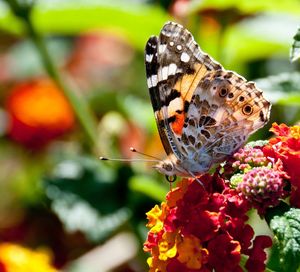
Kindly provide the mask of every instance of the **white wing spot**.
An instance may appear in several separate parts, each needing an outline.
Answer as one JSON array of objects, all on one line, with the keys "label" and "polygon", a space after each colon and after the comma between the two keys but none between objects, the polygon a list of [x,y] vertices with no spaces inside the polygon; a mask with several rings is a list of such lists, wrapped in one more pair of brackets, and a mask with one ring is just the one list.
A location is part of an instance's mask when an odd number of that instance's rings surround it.
[{"label": "white wing spot", "polygon": [[177,45],[177,48],[179,51],[182,50],[182,46],[181,45]]},{"label": "white wing spot", "polygon": [[162,79],[160,80],[166,80],[168,77],[168,66],[166,66],[162,68]]},{"label": "white wing spot", "polygon": [[181,55],[181,58],[180,58],[182,62],[186,62],[185,63],[189,61],[190,60],[190,56],[185,52],[184,51]]},{"label": "white wing spot", "polygon": [[156,86],[158,82],[157,77],[157,75],[152,75],[151,77],[147,78],[147,83],[149,88],[154,87]]},{"label": "white wing spot", "polygon": [[158,82],[157,75],[152,75],[151,79],[152,83],[152,87],[155,87],[156,86]]},{"label": "white wing spot", "polygon": [[147,78],[147,82],[148,88],[151,88],[152,86],[151,78]]},{"label": "white wing spot", "polygon": [[174,109],[182,109],[183,107],[183,101],[181,97],[178,97],[178,98],[171,100],[169,106],[167,108],[169,116],[170,116],[174,113],[171,111],[174,111]]},{"label": "white wing spot", "polygon": [[151,62],[153,58],[153,54],[148,54],[150,55],[146,55],[146,62]]},{"label": "white wing spot", "polygon": [[171,63],[169,66],[169,75],[175,75],[177,67],[175,63]]},{"label": "white wing spot", "polygon": [[170,46],[174,46],[174,42],[172,41],[170,42],[169,43]]},{"label": "white wing spot", "polygon": [[158,51],[161,55],[165,50],[167,46],[167,44],[160,44],[158,50]]}]

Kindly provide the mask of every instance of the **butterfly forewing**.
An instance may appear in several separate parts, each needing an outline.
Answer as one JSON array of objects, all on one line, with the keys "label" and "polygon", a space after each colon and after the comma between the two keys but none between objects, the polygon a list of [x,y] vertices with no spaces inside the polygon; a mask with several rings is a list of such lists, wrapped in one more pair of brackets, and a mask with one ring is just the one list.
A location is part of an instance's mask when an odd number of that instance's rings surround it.
[{"label": "butterfly forewing", "polygon": [[177,139],[181,134],[188,107],[193,93],[199,82],[208,71],[221,69],[221,66],[212,60],[208,55],[203,53],[195,42],[190,32],[189,32],[181,26],[172,22],[165,24],[158,37],[151,37],[146,44],[145,57],[147,81],[151,99],[161,139],[167,154],[173,153],[179,158],[183,156]]}]

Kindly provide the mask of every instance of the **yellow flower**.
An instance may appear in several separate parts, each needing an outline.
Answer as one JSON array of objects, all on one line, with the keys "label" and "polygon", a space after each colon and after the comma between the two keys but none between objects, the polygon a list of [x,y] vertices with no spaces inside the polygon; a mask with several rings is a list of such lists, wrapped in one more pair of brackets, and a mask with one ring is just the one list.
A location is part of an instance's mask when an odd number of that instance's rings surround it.
[{"label": "yellow flower", "polygon": [[162,202],[161,207],[161,208],[157,205],[153,208],[147,213],[146,213],[148,221],[147,227],[151,228],[150,229],[150,232],[155,233],[156,233],[160,232],[163,228],[163,221],[165,218],[166,203]]},{"label": "yellow flower", "polygon": [[177,244],[178,256],[177,258],[180,262],[185,264],[187,268],[192,269],[199,269],[201,268],[203,264],[207,262],[208,250],[203,248],[202,249],[201,243],[199,239],[192,235],[188,235],[190,236],[185,236],[178,240]]},{"label": "yellow flower", "polygon": [[158,242],[159,254],[159,259],[163,261],[166,261],[167,259],[175,257],[176,253],[177,255],[177,250],[175,240],[177,234],[172,232],[165,232],[162,237],[162,240]]},{"label": "yellow flower", "polygon": [[291,136],[295,139],[297,139],[297,141],[300,137],[300,126],[292,126],[290,129]]},{"label": "yellow flower", "polygon": [[43,252],[39,252],[30,250],[20,246],[8,243],[4,243],[0,245],[0,262],[5,266],[5,271],[10,272],[58,272],[55,268],[51,266],[50,261],[50,257],[47,253]]}]

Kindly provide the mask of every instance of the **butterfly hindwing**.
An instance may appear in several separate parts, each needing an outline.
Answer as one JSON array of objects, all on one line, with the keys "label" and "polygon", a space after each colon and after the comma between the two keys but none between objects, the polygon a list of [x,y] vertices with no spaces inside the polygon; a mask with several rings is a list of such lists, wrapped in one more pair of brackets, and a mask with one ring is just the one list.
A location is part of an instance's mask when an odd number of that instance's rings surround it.
[{"label": "butterfly hindwing", "polygon": [[223,161],[227,156],[232,154],[236,150],[245,142],[248,136],[264,125],[267,121],[269,117],[270,103],[264,99],[261,91],[257,88],[253,82],[248,82],[242,77],[231,71],[219,70],[207,74],[200,82],[192,97],[181,137],[182,146],[181,149],[186,155],[187,160],[193,162],[197,167],[201,166],[201,169],[208,170],[212,164]]}]

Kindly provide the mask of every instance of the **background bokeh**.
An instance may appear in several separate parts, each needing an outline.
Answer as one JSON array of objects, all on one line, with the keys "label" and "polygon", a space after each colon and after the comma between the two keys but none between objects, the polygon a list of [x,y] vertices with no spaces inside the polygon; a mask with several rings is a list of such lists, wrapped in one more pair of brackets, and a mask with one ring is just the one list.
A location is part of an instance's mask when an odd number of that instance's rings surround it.
[{"label": "background bokeh", "polygon": [[[272,121],[283,122],[289,125],[296,123],[300,120],[300,83],[299,62],[290,63],[290,52],[300,19],[300,2],[295,0],[278,1],[214,0],[205,1],[173,0],[117,0],[113,1],[95,0],[1,0],[0,5],[0,214],[0,271],[54,271],[58,270],[74,272],[147,271],[146,254],[141,250],[146,236],[146,212],[159,202],[163,201],[169,186],[164,177],[151,168],[151,164],[142,162],[128,163],[99,161],[100,155],[115,158],[143,158],[129,150],[131,146],[147,154],[161,158],[165,156],[157,131],[146,84],[143,55],[145,44],[150,35],[157,35],[165,22],[171,20],[181,23],[193,33],[201,48],[228,69],[233,70],[250,80],[255,80],[273,105],[270,123],[254,135],[250,139],[267,139],[270,135],[268,130]],[[261,222],[252,218],[253,223],[259,230]]]}]

